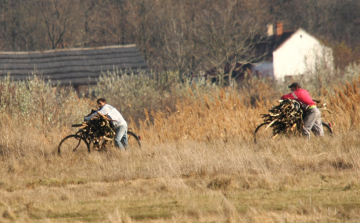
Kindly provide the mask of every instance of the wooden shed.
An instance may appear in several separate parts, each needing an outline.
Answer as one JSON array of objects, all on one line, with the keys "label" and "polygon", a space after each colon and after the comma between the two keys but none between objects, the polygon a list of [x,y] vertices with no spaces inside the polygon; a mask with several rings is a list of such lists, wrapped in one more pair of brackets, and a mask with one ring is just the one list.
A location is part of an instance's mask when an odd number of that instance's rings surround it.
[{"label": "wooden shed", "polygon": [[112,46],[89,48],[81,48],[65,49],[30,52],[0,52],[0,77],[3,78],[9,74],[12,80],[27,80],[34,73],[45,80],[50,80],[55,84],[76,86],[81,85],[96,84],[98,79],[102,72],[118,70],[123,70],[126,74],[132,72],[136,74],[141,70],[146,71],[150,70],[136,45],[132,44],[130,45]]}]

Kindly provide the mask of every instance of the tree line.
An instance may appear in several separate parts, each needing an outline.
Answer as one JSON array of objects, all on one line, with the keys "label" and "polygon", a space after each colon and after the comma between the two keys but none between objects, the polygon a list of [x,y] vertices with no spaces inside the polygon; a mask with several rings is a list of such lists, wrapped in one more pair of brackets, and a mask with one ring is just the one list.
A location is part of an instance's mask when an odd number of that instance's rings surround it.
[{"label": "tree line", "polygon": [[[360,57],[354,56],[360,41],[360,13],[360,1],[355,0],[210,0],[71,0],[0,0],[0,51],[32,51],[80,47],[90,47],[112,45],[136,44],[150,67],[156,71],[177,70],[188,75],[214,67],[220,67],[227,63],[231,64],[235,62],[248,62],[254,59],[253,50],[257,34],[266,35],[267,25],[281,21],[285,30],[295,30],[300,27],[337,49],[347,63],[354,61]],[[338,64],[345,63],[341,59],[337,59]]]}]

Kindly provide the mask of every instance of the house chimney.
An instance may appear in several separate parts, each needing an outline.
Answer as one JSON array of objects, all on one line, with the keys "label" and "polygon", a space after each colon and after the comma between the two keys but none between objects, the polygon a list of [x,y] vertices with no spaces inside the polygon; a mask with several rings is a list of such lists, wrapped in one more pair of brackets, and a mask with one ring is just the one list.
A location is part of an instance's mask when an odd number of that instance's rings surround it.
[{"label": "house chimney", "polygon": [[273,24],[268,24],[267,27],[267,36],[269,37],[273,35],[274,35]]},{"label": "house chimney", "polygon": [[277,22],[277,27],[276,34],[277,36],[281,36],[283,33],[283,23],[281,22]]}]

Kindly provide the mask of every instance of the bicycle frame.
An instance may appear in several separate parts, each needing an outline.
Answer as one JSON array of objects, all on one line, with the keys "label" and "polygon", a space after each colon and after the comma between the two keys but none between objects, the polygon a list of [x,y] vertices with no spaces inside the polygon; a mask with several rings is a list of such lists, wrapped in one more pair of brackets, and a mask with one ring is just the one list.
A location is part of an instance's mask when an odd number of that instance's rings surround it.
[{"label": "bicycle frame", "polygon": [[[304,125],[303,120],[306,114],[302,109],[301,111],[301,106],[295,106],[296,104],[301,105],[296,101],[287,99],[283,105],[283,101],[280,101],[280,105],[276,106],[271,109],[269,114],[262,115],[264,122],[255,128],[254,137],[255,144],[257,141],[257,136],[259,129],[267,130],[272,134],[271,138],[275,138],[280,135],[290,136],[291,135],[301,135],[303,126]],[[331,123],[322,122],[322,126],[332,135],[332,127]],[[326,111],[330,113],[332,112],[326,108],[326,103],[319,105],[320,101],[316,101],[317,104],[320,111]],[[292,104],[291,106],[288,104],[289,100]],[[296,119],[292,119],[292,117],[296,117]],[[302,114],[299,116],[300,112]]]},{"label": "bicycle frame", "polygon": [[74,127],[80,127],[80,128],[76,134],[81,136],[86,139],[89,144],[89,145],[93,144],[93,149],[97,151],[105,150],[107,145],[111,143],[111,142],[115,137],[116,134],[111,128],[108,121],[102,121],[100,124],[102,128],[99,128],[98,123],[90,121],[89,121],[79,125],[71,125]]},{"label": "bicycle frame", "polygon": [[[70,147],[73,152],[77,151],[77,149],[83,140],[86,145],[87,150],[89,153],[92,149],[96,151],[107,151],[107,146],[114,140],[116,135],[115,131],[111,127],[109,121],[112,121],[99,113],[98,116],[92,118],[91,120],[83,122],[82,124],[73,124],[72,127],[79,127],[78,131],[74,134],[71,134],[62,139],[57,149],[59,156],[62,152],[62,145],[65,145],[65,150]],[[129,128],[127,132],[127,137],[132,139],[132,144],[141,149],[141,137],[133,132]],[[69,146],[68,142],[75,139],[74,146]],[[72,145],[72,143],[69,144]]]}]

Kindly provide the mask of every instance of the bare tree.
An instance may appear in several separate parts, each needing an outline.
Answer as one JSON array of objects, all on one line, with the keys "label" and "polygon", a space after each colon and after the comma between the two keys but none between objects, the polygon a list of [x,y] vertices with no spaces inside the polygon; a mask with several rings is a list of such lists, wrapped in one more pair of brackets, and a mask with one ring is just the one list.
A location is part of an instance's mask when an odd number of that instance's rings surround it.
[{"label": "bare tree", "polygon": [[202,11],[197,18],[201,28],[196,30],[196,34],[199,38],[203,46],[203,52],[206,56],[207,60],[207,66],[215,67],[218,71],[221,79],[225,73],[224,68],[226,64],[228,67],[228,80],[230,85],[232,84],[231,75],[237,64],[244,65],[259,59],[263,55],[256,54],[255,49],[256,45],[261,38],[261,33],[262,27],[258,25],[262,21],[258,21],[259,17],[252,15],[251,5],[242,5],[237,1],[228,0],[223,4],[216,5],[212,8],[208,9]]},{"label": "bare tree", "polygon": [[163,10],[161,6],[164,0],[155,1],[139,0],[134,0],[129,3],[128,10],[129,12],[128,17],[129,29],[131,30],[131,34],[129,35],[129,39],[136,43],[139,47],[143,55],[150,65],[152,58],[156,60],[154,54],[156,55],[158,47],[158,41],[161,42],[162,40],[158,38],[158,33],[163,27],[157,23],[162,21],[159,19],[159,15],[163,15]]},{"label": "bare tree", "polygon": [[250,63],[261,58],[261,55],[255,55],[253,49],[259,39],[259,35],[266,33],[265,26],[279,20],[283,22],[285,28],[294,30],[301,27],[318,37],[322,37],[334,43],[345,42],[350,48],[354,48],[359,44],[360,26],[360,0],[319,0],[315,1],[307,0],[302,1],[298,0],[215,0],[211,1],[199,0],[82,0],[0,0],[0,50],[15,51],[42,50],[69,47],[100,46],[118,44],[128,44],[133,43],[138,46],[149,65],[157,71],[176,70],[189,76],[202,70],[216,68],[221,76],[225,74],[224,66],[230,72],[240,64]]},{"label": "bare tree", "polygon": [[0,0],[0,24],[1,28],[0,35],[0,49],[15,50],[17,51],[22,50],[32,50],[39,47],[36,43],[36,39],[35,35],[37,28],[36,18],[33,14],[29,8],[29,3],[20,1],[12,1]]},{"label": "bare tree", "polygon": [[38,0],[34,3],[39,7],[40,12],[40,16],[41,20],[45,26],[47,36],[49,40],[51,45],[51,49],[57,49],[58,45],[63,39],[65,35],[67,30],[73,21],[72,15],[75,14],[77,10],[77,1],[71,0],[72,1],[64,0],[50,0],[46,1]]}]

